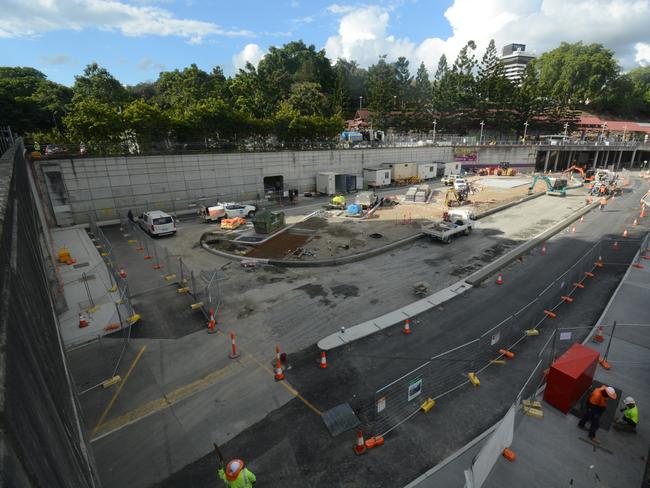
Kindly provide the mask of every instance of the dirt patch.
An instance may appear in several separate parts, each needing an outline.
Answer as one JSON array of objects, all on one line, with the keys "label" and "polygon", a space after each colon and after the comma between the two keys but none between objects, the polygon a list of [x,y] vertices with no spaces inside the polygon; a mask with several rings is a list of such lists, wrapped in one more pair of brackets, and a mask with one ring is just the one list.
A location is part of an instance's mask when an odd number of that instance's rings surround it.
[{"label": "dirt patch", "polygon": [[296,290],[300,290],[306,293],[310,298],[314,298],[319,296],[322,297],[326,297],[328,293],[321,285],[313,284],[306,284],[296,288]]},{"label": "dirt patch", "polygon": [[325,228],[329,226],[327,219],[320,217],[311,217],[296,225],[293,229],[316,230],[320,230]]},{"label": "dirt patch", "polygon": [[331,288],[332,293],[335,297],[342,296],[345,298],[352,297],[359,297],[359,288],[354,285],[338,285]]},{"label": "dirt patch", "polygon": [[353,223],[351,222],[349,223],[333,224],[328,227],[327,233],[335,237],[346,238],[352,238],[358,235],[349,226]]},{"label": "dirt patch", "polygon": [[258,246],[247,253],[247,256],[251,257],[269,259],[281,259],[298,248],[302,246],[309,240],[309,236],[294,234],[287,232],[281,234]]}]

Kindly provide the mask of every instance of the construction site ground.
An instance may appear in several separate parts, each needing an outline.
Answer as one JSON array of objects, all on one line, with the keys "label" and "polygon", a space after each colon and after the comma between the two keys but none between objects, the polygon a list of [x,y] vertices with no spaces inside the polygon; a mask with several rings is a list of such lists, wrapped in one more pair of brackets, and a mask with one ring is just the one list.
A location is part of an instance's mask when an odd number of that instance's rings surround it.
[{"label": "construction site ground", "polygon": [[[324,429],[321,421],[300,398],[322,410],[320,395],[327,394],[328,388],[313,393],[313,402],[301,390],[312,392],[322,378],[299,375],[300,356],[308,364],[314,353],[310,348],[316,341],[343,326],[347,327],[390,311],[415,300],[411,285],[424,280],[430,283],[433,291],[447,286],[583,207],[584,192],[576,189],[565,198],[540,197],[487,217],[477,232],[448,246],[421,240],[395,251],[341,267],[293,269],[264,266],[247,272],[238,263],[212,255],[199,247],[198,240],[206,225],[191,221],[180,222],[177,236],[157,240],[196,271],[219,269],[224,273],[219,329],[236,333],[241,354],[240,359],[228,360],[229,341],[225,334],[208,335],[202,330],[191,332],[205,321],[200,314],[187,312],[188,303],[180,304],[178,312],[160,313],[152,327],[187,327],[188,334],[163,339],[152,332],[130,341],[118,372],[125,378],[119,391],[96,389],[80,396],[87,426],[91,426],[94,452],[105,486],[146,486],[161,480],[210,453],[212,442],[222,444],[234,439],[226,455],[234,455],[235,447],[247,445],[235,453],[251,460],[253,469],[262,469],[270,487],[296,474],[295,470],[317,457],[323,463],[328,456],[312,454],[310,434]],[[77,349],[72,366],[75,379],[89,369],[110,370],[118,347],[106,338],[97,347]],[[276,343],[296,359],[296,390],[288,382],[274,383],[270,366]],[[149,273],[150,264],[136,257],[127,268],[128,276],[139,276],[148,290],[163,289],[160,274]],[[295,430],[279,422],[282,436],[263,438],[257,443],[248,438],[278,419],[289,420],[297,412],[301,427]],[[590,232],[598,236],[622,226],[622,213],[612,211],[600,216]],[[197,464],[184,486],[206,486],[190,480],[207,475],[207,458]],[[447,455],[452,444],[405,471],[410,474]],[[146,293],[147,306],[174,307],[164,294]],[[111,234],[118,256],[134,252],[118,232]],[[368,383],[392,379],[394,370],[376,367]],[[467,320],[452,313],[444,316],[451,330]],[[302,433],[306,438],[292,446],[292,436]],[[339,397],[354,393],[342,383]],[[351,449],[348,439],[336,438],[346,447],[341,454]],[[556,271],[563,265],[560,261],[542,272]],[[267,461],[274,464],[275,475],[266,472]],[[497,417],[499,408],[482,419],[487,421]],[[357,374],[354,367],[345,374],[353,379]],[[344,467],[357,461],[346,456]],[[314,473],[319,467],[315,464],[304,473]],[[569,238],[564,246],[571,250],[574,242]],[[348,486],[365,486],[363,479]],[[265,458],[256,449],[269,450]],[[350,383],[351,388],[359,382],[358,377]],[[627,201],[634,201],[639,188]],[[500,290],[492,290],[492,301]],[[620,203],[623,212],[626,196]],[[106,411],[101,426],[97,423]]]},{"label": "construction site ground", "polygon": [[[368,218],[349,217],[344,210],[333,210],[302,220],[305,216],[293,215],[287,216],[287,224],[296,224],[288,230],[259,245],[250,245],[232,241],[233,237],[240,234],[244,229],[234,232],[225,232],[213,225],[205,239],[209,246],[220,251],[255,258],[306,262],[348,256],[379,248],[419,233],[421,225],[426,222],[440,220],[447,209],[445,197],[450,187],[439,184],[431,184],[432,195],[428,203],[406,202],[403,197],[404,188],[399,189],[400,205],[382,206]],[[529,193],[530,177],[482,177],[476,176],[467,179],[474,191],[469,196],[470,202],[462,207],[470,209],[477,215],[491,209],[522,198]],[[544,182],[538,180],[533,193],[543,192],[546,188]]]}]

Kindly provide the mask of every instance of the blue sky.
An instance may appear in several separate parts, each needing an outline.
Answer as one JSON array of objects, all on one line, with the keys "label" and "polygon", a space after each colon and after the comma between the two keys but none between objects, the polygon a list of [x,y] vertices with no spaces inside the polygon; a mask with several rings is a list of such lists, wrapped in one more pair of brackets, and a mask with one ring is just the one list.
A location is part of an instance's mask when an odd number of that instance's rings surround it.
[{"label": "blue sky", "polygon": [[372,64],[380,54],[387,54],[390,60],[405,54],[414,66],[423,60],[432,71],[443,52],[453,59],[459,48],[471,38],[479,44],[479,56],[490,38],[496,38],[498,46],[511,42],[524,42],[530,51],[539,54],[563,41],[601,42],[614,49],[624,68],[650,64],[650,0],[573,0],[570,10],[562,0],[386,0],[372,3],[337,3],[315,0],[242,0],[236,2],[198,0],[0,0],[0,66],[33,66],[43,71],[52,80],[70,85],[87,64],[94,61],[107,68],[124,84],[156,79],[159,71],[181,68],[194,62],[206,71],[219,64],[228,75],[236,71],[235,65],[248,61],[257,62],[268,47],[299,39],[325,49],[331,58],[342,57],[357,59],[363,67]]}]

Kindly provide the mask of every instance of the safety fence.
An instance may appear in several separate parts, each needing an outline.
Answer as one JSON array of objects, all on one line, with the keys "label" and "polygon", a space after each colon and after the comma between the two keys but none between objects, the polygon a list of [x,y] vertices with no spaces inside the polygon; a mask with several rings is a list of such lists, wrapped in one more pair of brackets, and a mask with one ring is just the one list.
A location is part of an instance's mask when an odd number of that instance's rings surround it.
[{"label": "safety fence", "polygon": [[[553,322],[560,308],[573,301],[573,296],[578,289],[587,288],[603,267],[628,266],[641,242],[635,239],[608,240],[604,239],[591,246],[575,263],[552,281],[531,300],[518,310],[470,341],[434,356],[414,369],[375,391],[372,401],[363,407],[360,412],[367,431],[384,436],[416,414],[426,398],[436,400],[472,382],[472,374],[477,376],[488,367],[507,358],[510,352],[525,341],[541,346],[538,353],[536,372],[542,371],[550,365],[557,352],[561,351],[562,340],[555,340],[555,329]],[[545,254],[545,244],[535,251],[540,254]]]},{"label": "safety fence", "polygon": [[197,275],[187,264],[181,256],[172,253],[165,245],[151,237],[148,233],[143,230],[137,222],[125,216],[120,216],[120,228],[129,243],[135,246],[135,249],[143,254],[143,258],[151,263],[152,268],[159,271],[162,278],[166,281],[177,284],[180,292],[186,293],[192,297],[192,308],[202,311],[208,321],[212,314],[217,314],[221,304],[221,294],[219,281],[223,279],[223,273],[216,270],[210,271],[203,271]]}]

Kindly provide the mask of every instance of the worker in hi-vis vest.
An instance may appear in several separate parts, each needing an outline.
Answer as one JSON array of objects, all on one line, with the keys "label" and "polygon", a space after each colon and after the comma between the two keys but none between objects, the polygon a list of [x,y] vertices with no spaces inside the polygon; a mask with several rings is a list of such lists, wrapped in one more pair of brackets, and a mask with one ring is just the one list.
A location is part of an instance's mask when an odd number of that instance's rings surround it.
[{"label": "worker in hi-vis vest", "polygon": [[613,426],[618,430],[623,430],[627,431],[636,432],[636,428],[638,423],[638,408],[633,398],[628,396],[624,400],[625,408],[619,410],[624,413],[623,418],[617,418]]},{"label": "worker in hi-vis vest", "polygon": [[243,460],[239,459],[234,459],[229,461],[224,470],[223,463],[221,463],[218,472],[219,476],[224,482],[226,487],[231,488],[252,488],[256,482],[256,478],[254,474],[245,467]]},{"label": "worker in hi-vis vest", "polygon": [[599,421],[600,417],[606,408],[607,400],[617,400],[617,395],[615,389],[610,386],[603,385],[594,389],[589,398],[586,407],[585,412],[578,425],[580,428],[585,429],[585,424],[590,421],[589,435],[589,439],[596,444],[601,442],[595,438],[596,432],[599,427]]}]

